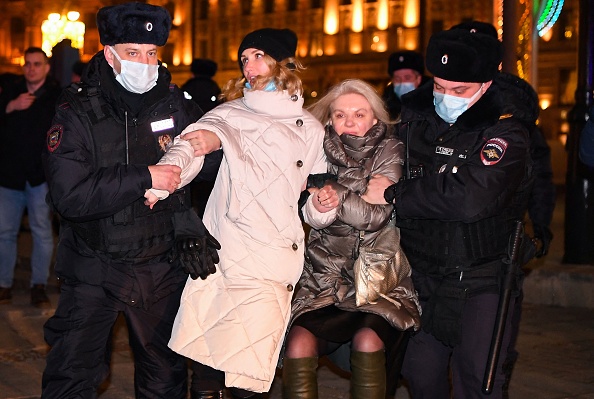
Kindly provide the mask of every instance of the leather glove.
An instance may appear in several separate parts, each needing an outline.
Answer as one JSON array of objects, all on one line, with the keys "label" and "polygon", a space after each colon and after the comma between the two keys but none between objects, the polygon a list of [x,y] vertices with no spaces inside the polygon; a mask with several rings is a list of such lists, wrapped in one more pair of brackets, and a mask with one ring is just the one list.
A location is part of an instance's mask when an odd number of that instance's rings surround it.
[{"label": "leather glove", "polygon": [[181,236],[176,239],[173,251],[174,255],[170,261],[177,259],[179,260],[183,270],[190,275],[191,278],[195,280],[199,277],[204,280],[207,276],[216,272],[215,264],[219,263],[219,257],[217,252],[221,247],[218,241],[206,230],[206,235],[198,237],[194,236]]},{"label": "leather glove", "polygon": [[306,188],[316,187],[320,189],[324,187],[324,186],[328,180],[337,181],[337,176],[333,174],[329,173],[320,173],[318,174],[309,174],[307,181]]},{"label": "leather glove", "polygon": [[553,235],[551,231],[548,227],[539,225],[533,225],[534,235],[533,241],[535,242],[536,248],[536,259],[547,255]]}]

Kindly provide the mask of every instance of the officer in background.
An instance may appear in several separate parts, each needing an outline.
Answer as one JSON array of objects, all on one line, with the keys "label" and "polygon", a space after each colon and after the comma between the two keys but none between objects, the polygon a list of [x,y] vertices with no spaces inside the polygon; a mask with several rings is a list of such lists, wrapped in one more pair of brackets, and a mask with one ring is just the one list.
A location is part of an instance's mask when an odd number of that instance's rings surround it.
[{"label": "officer in background", "polygon": [[211,78],[217,73],[218,66],[216,62],[209,59],[199,58],[195,58],[191,65],[191,71],[193,76],[185,83],[181,87],[182,90],[186,91],[205,113],[217,106],[221,102],[219,98],[221,90],[217,83]]},{"label": "officer in background", "polygon": [[[502,57],[502,44],[489,35],[462,30],[451,30],[434,34],[430,39],[426,54],[427,69],[434,75],[433,85],[424,85],[405,97],[399,128],[400,137],[409,141],[409,156],[406,172],[409,178],[392,185],[385,177],[377,176],[371,179],[367,192],[362,197],[372,203],[394,203],[401,232],[401,244],[411,264],[413,280],[423,307],[422,329],[411,338],[405,356],[402,373],[409,385],[413,398],[447,399],[452,391],[455,398],[483,397],[482,386],[500,295],[501,283],[510,249],[509,244],[517,220],[522,219],[526,209],[531,182],[530,134],[516,114],[522,115],[522,101],[518,99],[513,104],[502,103],[498,88],[494,83]],[[492,393],[486,397],[501,399],[504,378],[501,365],[505,356],[500,356]],[[507,349],[511,334],[509,316],[501,346]]]},{"label": "officer in background", "polygon": [[[219,97],[222,91],[218,85],[212,78],[216,73],[218,68],[217,63],[209,59],[199,58],[195,58],[191,65],[192,77],[180,88],[189,94],[192,100],[197,103],[204,113],[209,111],[221,103]],[[206,203],[214,185],[214,181],[193,181],[190,185],[192,197],[192,205],[201,218],[204,213]]]},{"label": "officer in background", "polygon": [[[52,126],[47,135],[47,150],[44,161],[51,203],[61,217],[60,239],[57,251],[56,272],[62,283],[59,302],[55,314],[44,325],[45,340],[51,346],[42,380],[42,398],[96,397],[96,390],[109,375],[111,330],[119,313],[123,313],[127,323],[135,364],[136,398],[187,398],[187,360],[172,351],[167,346],[187,274],[205,276],[217,260],[216,249],[217,243],[206,239],[208,233],[201,221],[189,208],[188,197],[183,190],[176,190],[180,181],[180,168],[172,165],[156,165],[168,145],[188,124],[197,120],[203,114],[171,81],[170,73],[157,61],[158,46],[166,45],[172,18],[164,8],[142,3],[125,3],[100,9],[96,17],[101,43],[105,46],[89,62],[82,84],[74,84],[63,92]],[[144,204],[144,192],[151,187],[167,190],[171,195],[151,209]],[[214,178],[221,156],[220,152],[205,160],[202,176]],[[201,262],[186,263],[188,252]]]},{"label": "officer in background", "polygon": [[414,90],[427,80],[424,75],[424,59],[421,53],[414,51],[399,51],[391,54],[388,61],[388,73],[391,80],[384,90],[383,98],[392,120],[397,120],[400,115],[401,107],[401,97],[406,94]]}]

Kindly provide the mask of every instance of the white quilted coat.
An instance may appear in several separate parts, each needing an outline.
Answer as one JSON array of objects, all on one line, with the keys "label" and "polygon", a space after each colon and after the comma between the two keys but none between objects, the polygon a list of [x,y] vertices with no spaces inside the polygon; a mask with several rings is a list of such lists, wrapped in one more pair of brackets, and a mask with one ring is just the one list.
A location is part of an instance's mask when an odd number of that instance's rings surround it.
[{"label": "white quilted coat", "polygon": [[[320,123],[302,108],[303,99],[294,97],[295,101],[285,92],[244,91],[245,97],[218,106],[184,131],[206,129],[215,132],[221,141],[224,155],[215,184],[205,210],[204,223],[211,233],[221,244],[219,270],[205,280],[188,280],[182,298],[169,345],[175,351],[185,356],[224,372],[226,386],[241,388],[256,392],[265,392],[270,389],[289,317],[293,287],[298,281],[302,271],[304,258],[304,232],[297,211],[298,199],[309,173],[326,173],[327,165],[322,145],[324,130]],[[310,199],[304,212],[307,221],[321,227],[330,223],[335,216],[335,212],[320,214],[314,210]]]}]

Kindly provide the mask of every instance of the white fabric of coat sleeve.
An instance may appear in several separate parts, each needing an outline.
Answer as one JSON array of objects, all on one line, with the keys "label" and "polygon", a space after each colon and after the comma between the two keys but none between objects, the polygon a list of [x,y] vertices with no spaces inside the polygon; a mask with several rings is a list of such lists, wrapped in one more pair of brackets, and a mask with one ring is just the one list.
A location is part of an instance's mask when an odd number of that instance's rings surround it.
[{"label": "white fabric of coat sleeve", "polygon": [[[172,144],[168,147],[166,152],[156,165],[174,165],[178,166],[182,169],[181,174],[181,183],[177,186],[178,189],[183,187],[190,183],[199,173],[204,163],[204,156],[195,157],[193,149],[191,145],[188,141],[182,139],[180,136],[176,136]],[[160,201],[170,196],[168,190],[163,190],[151,188],[150,190]]]},{"label": "white fabric of coat sleeve", "polygon": [[302,207],[302,211],[304,220],[308,225],[314,229],[319,230],[324,228],[330,225],[336,220],[338,207],[335,208],[328,212],[324,213],[320,212],[314,207],[313,202],[314,195],[310,195],[304,206]]}]

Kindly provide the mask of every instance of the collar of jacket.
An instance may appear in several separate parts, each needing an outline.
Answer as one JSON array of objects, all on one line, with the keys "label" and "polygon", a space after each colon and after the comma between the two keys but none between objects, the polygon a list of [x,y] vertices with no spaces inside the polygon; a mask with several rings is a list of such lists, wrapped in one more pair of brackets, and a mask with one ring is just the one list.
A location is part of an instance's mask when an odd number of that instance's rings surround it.
[{"label": "collar of jacket", "polygon": [[[457,127],[460,131],[470,131],[479,130],[497,123],[501,115],[509,112],[503,112],[501,103],[498,99],[500,93],[496,85],[492,85],[480,99],[461,115],[453,126]],[[433,118],[439,121],[440,119],[435,112],[433,100],[433,79],[416,90],[407,94],[403,99],[402,121],[407,122],[419,117],[411,114],[407,111],[411,111],[416,114],[420,114],[422,118]]]},{"label": "collar of jacket", "polygon": [[499,72],[493,82],[493,85],[496,85],[501,94],[502,112],[513,114],[514,117],[521,120],[528,125],[533,125],[536,121],[539,115],[540,110],[538,100],[538,95],[529,83],[515,75],[507,73]]},{"label": "collar of jacket", "polygon": [[267,92],[260,90],[252,90],[244,89],[244,96],[242,100],[246,107],[257,113],[269,115],[280,119],[299,117],[303,117],[303,108],[304,98],[301,96],[292,97],[287,91],[275,91]]},{"label": "collar of jacket", "polygon": [[370,158],[374,155],[379,144],[386,138],[388,129],[386,124],[379,120],[375,125],[372,126],[364,136],[356,136],[344,134],[339,136],[336,132],[332,125],[326,125],[324,143],[324,148],[329,162],[339,166],[350,167],[359,167],[362,161]]}]

